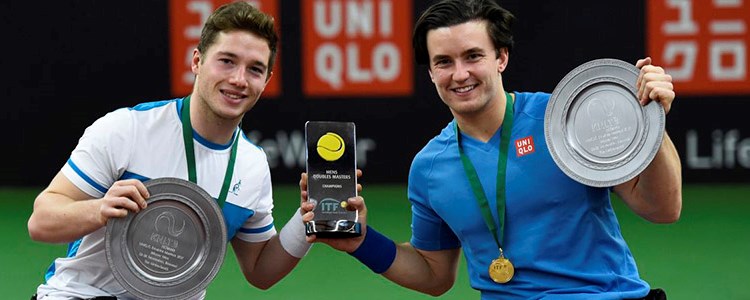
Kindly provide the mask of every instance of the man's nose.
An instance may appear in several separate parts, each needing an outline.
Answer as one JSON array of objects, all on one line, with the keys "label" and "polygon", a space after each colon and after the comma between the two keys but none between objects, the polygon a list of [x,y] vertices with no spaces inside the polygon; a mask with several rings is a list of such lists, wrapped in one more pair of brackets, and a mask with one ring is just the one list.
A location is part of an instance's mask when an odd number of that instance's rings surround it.
[{"label": "man's nose", "polygon": [[242,88],[247,87],[248,84],[246,78],[245,69],[243,68],[239,68],[235,71],[231,75],[229,83]]},{"label": "man's nose", "polygon": [[455,65],[455,69],[452,76],[454,81],[463,81],[469,78],[470,74],[469,69],[467,65],[461,62],[457,62]]}]

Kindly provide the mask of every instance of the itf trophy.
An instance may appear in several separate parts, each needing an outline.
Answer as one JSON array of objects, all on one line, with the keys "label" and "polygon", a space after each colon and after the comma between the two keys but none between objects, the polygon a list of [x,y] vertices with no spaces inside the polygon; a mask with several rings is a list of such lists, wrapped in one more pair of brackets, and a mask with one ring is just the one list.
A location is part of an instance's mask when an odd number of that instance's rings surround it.
[{"label": "itf trophy", "polygon": [[308,201],[315,204],[313,220],[306,223],[306,235],[313,235],[326,238],[341,238],[357,236],[361,235],[361,226],[358,222],[358,211],[346,209],[347,199],[357,195],[356,169],[355,124],[350,122],[322,122],[308,121],[305,126],[308,185]]}]

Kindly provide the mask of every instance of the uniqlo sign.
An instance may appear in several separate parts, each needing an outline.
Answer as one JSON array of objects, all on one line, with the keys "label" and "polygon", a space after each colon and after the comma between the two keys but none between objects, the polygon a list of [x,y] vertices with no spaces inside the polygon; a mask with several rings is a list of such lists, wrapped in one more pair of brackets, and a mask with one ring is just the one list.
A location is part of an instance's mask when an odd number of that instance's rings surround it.
[{"label": "uniqlo sign", "polygon": [[[234,1],[228,0],[169,0],[169,24],[171,64],[170,68],[171,78],[171,91],[173,96],[183,96],[191,93],[195,75],[191,72],[191,62],[193,55],[193,50],[197,47],[203,25],[211,13],[220,6]],[[273,70],[273,75],[262,94],[263,98],[280,96],[281,90],[281,72],[280,42],[277,46],[277,56]],[[278,33],[280,26],[280,21],[277,0],[253,0],[247,2],[253,5],[262,11],[274,17],[275,25]]]},{"label": "uniqlo sign", "polygon": [[408,96],[413,93],[413,80],[411,43],[412,1],[392,0],[302,0],[301,10],[302,18],[302,33],[303,91],[306,96]]},{"label": "uniqlo sign", "polygon": [[681,95],[722,95],[750,94],[750,62],[749,58],[750,40],[750,0],[647,0],[647,36],[648,53],[672,75],[676,91]]}]

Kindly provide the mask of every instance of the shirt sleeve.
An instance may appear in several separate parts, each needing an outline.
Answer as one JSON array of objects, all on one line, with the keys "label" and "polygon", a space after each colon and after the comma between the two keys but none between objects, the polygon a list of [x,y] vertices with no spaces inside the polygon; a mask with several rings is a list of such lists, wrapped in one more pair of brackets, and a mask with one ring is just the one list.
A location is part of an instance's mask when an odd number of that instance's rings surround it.
[{"label": "shirt sleeve", "polygon": [[75,185],[84,192],[93,197],[100,197],[104,195],[112,184],[119,178],[126,168],[133,144],[135,133],[134,123],[128,109],[123,108],[109,113],[97,120],[85,130],[76,147],[72,152],[70,157],[62,169],[62,173]]},{"label": "shirt sleeve", "polygon": [[415,158],[410,171],[408,189],[408,196],[412,206],[412,233],[411,244],[417,249],[433,251],[459,248],[461,245],[457,237],[451,229],[431,206],[429,196],[429,189],[430,191],[428,176],[430,172],[430,166],[422,159]]},{"label": "shirt sleeve", "polygon": [[[270,171],[267,165],[262,169],[264,173],[260,176],[260,186],[256,195],[257,199],[255,207],[252,209],[253,213],[242,225],[236,234],[236,237],[247,242],[262,242],[268,240],[274,236],[277,232],[274,225],[274,219],[272,213],[274,205],[273,204],[272,185]],[[266,163],[265,156],[263,156],[262,162]]]}]

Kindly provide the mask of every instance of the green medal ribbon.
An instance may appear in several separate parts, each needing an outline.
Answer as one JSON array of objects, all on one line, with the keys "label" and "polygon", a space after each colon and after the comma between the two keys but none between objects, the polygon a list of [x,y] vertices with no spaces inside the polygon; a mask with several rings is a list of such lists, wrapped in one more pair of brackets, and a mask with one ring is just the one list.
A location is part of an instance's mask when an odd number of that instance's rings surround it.
[{"label": "green medal ribbon", "polygon": [[[196,166],[193,139],[193,130],[190,119],[190,96],[184,97],[184,99],[181,111],[181,119],[187,162],[189,181],[197,184]],[[236,157],[237,148],[240,132],[238,131],[232,143],[230,156],[219,198],[216,201],[222,209],[227,197],[230,184],[233,174]]]},{"label": "green medal ribbon", "polygon": [[510,134],[512,130],[513,120],[513,108],[510,94],[506,91],[506,107],[504,116],[504,120],[501,127],[501,138],[498,161],[496,205],[499,221],[499,231],[492,217],[487,198],[485,194],[477,173],[472,163],[462,150],[460,134],[457,122],[455,124],[456,137],[459,152],[464,169],[476,198],[486,224],[493,236],[501,252],[502,250],[501,243],[503,240],[505,213],[505,182],[506,174],[507,156],[509,145]]}]

